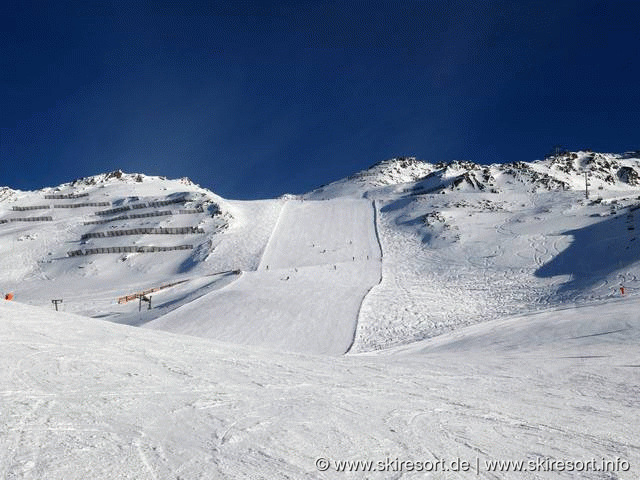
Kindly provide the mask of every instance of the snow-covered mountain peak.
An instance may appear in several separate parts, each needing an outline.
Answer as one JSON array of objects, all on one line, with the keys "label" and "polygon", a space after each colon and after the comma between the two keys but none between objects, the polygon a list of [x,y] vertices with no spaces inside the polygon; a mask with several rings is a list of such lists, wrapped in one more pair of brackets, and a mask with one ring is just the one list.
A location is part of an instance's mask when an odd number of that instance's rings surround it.
[{"label": "snow-covered mountain peak", "polygon": [[377,163],[367,169],[308,193],[309,198],[333,198],[347,196],[368,197],[372,198],[394,196],[403,192],[411,194],[447,193],[451,191],[493,193],[508,192],[535,192],[565,190],[581,190],[585,188],[585,171],[591,187],[601,190],[629,190],[640,184],[640,153],[609,154],[586,151],[560,153],[545,159],[531,162],[518,161],[509,163],[485,165],[472,162],[458,160],[447,162],[430,163],[418,160],[414,157],[395,158]]},{"label": "snow-covered mountain peak", "polygon": [[[235,297],[262,293],[263,280],[278,301],[273,303],[276,320],[281,319],[280,304],[298,304],[282,294],[298,296],[304,268],[309,292],[324,292],[317,285],[321,278],[333,287],[335,278],[353,274],[357,288],[370,288],[378,277],[377,250],[386,248],[385,265],[409,276],[407,288],[425,291],[424,277],[437,272],[432,288],[438,297],[450,271],[453,291],[458,287],[455,275],[489,278],[491,265],[506,269],[514,285],[534,285],[537,290],[506,303],[501,286],[502,274],[495,276],[495,283],[482,287],[481,303],[468,304],[483,319],[534,308],[538,302],[565,301],[556,285],[556,271],[541,268],[566,248],[572,232],[603,223],[602,231],[615,231],[617,236],[607,251],[633,252],[638,190],[639,161],[635,153],[616,155],[582,151],[562,153],[539,161],[487,165],[466,161],[427,163],[412,157],[392,158],[305,195],[251,202],[227,201],[185,179],[174,180],[117,170],[34,192],[9,192],[0,202],[0,251],[11,252],[0,259],[5,289],[17,292],[20,298],[40,305],[43,290],[70,299],[78,289],[94,292],[92,300],[68,300],[67,307],[84,314],[103,315],[113,299],[105,285],[122,295],[191,278],[209,284],[211,274],[244,271],[248,278],[235,289],[224,290],[228,304],[215,297],[220,319],[241,315],[235,311]],[[445,320],[425,314],[418,303],[404,333],[394,330],[395,325],[377,330],[378,311],[360,316],[376,320],[355,349],[366,350],[390,344],[403,343],[452,328],[468,317],[452,303]],[[124,309],[117,314],[118,321],[129,321],[137,312]],[[168,309],[187,303],[187,297],[167,300]],[[585,199],[583,170],[588,170],[590,200]],[[359,260],[367,264],[367,283],[362,285]],[[425,267],[412,267],[415,278],[404,270],[418,261]],[[243,306],[244,318],[251,319],[255,311]],[[236,330],[227,338],[246,338]],[[391,288],[386,298],[394,299],[398,292]],[[263,298],[252,305],[262,312]],[[427,316],[435,321],[434,325],[421,323]],[[177,328],[168,316],[166,328]],[[590,257],[601,258],[601,252],[589,252]],[[336,350],[345,349],[345,336]],[[596,266],[603,272],[614,267]],[[103,304],[94,304],[98,293]],[[153,314],[167,313],[158,308]],[[592,295],[603,296],[601,289]]]},{"label": "snow-covered mountain peak", "polygon": [[120,169],[112,171],[101,173],[94,175],[78,178],[54,187],[44,187],[41,192],[72,191],[76,193],[89,191],[93,191],[88,187],[97,187],[101,188],[117,186],[121,186],[135,190],[141,185],[145,185],[144,189],[157,189],[160,195],[163,189],[176,187],[181,188],[182,186],[193,187],[198,190],[207,192],[212,194],[212,192],[202,188],[187,177],[183,177],[179,179],[169,179],[164,176],[154,176],[141,173],[128,173]]},{"label": "snow-covered mountain peak", "polygon": [[145,175],[137,173],[126,173],[119,169],[113,171],[76,179],[69,184],[72,186],[83,186],[81,185],[89,186],[108,183],[117,182],[115,181],[130,183],[135,183],[133,182],[141,183],[148,177]]},{"label": "snow-covered mountain peak", "polygon": [[346,196],[360,197],[370,190],[417,181],[434,171],[435,165],[419,160],[414,157],[397,157],[378,162],[367,168],[345,178],[321,187],[307,194],[307,198],[332,198]]},{"label": "snow-covered mountain peak", "polygon": [[15,191],[8,187],[0,187],[0,201],[4,200],[4,199],[8,198],[15,193]]},{"label": "snow-covered mountain peak", "polygon": [[0,190],[0,251],[10,250],[7,262],[0,262],[3,288],[19,292],[20,298],[40,298],[44,287],[54,290],[55,294],[69,296],[70,292],[94,289],[99,290],[105,285],[118,288],[123,294],[136,289],[138,284],[167,284],[186,274],[216,272],[236,268],[234,263],[226,264],[224,258],[215,265],[207,261],[222,239],[217,233],[233,227],[235,219],[229,202],[185,178],[175,180],[116,170],[33,191]]},{"label": "snow-covered mountain peak", "polygon": [[[362,458],[363,452],[390,452],[408,459],[451,455],[471,460],[532,458],[616,458],[637,466],[637,405],[640,274],[638,157],[574,152],[536,162],[487,165],[459,161],[432,165],[412,158],[388,160],[308,195],[256,201],[226,201],[186,180],[112,172],[37,191],[0,190],[0,291],[9,301],[0,300],[0,324],[4,462],[0,462],[6,478],[91,478],[101,471],[120,477],[249,478],[309,477],[326,465],[312,459]],[[595,193],[589,201],[581,190],[586,168]],[[435,432],[432,442],[423,449],[425,432]]]},{"label": "snow-covered mountain peak", "polygon": [[600,153],[587,151],[566,152],[527,164],[523,162],[517,163],[521,168],[521,179],[528,177],[529,182],[533,181],[533,186],[542,186],[549,190],[565,189],[570,190],[585,190],[585,180],[592,190],[607,191],[625,191],[634,190],[639,183],[638,179],[640,172],[640,152],[630,152],[622,154]]},{"label": "snow-covered mountain peak", "polygon": [[433,171],[435,167],[434,165],[418,159],[414,157],[397,157],[379,162],[349,178],[367,183],[374,186],[381,186],[392,185],[414,181],[424,177]]},{"label": "snow-covered mountain peak", "polygon": [[[63,185],[80,186],[89,186],[112,183],[127,183],[132,184],[153,181],[162,181],[167,180],[167,177],[161,176],[151,176],[140,173],[127,173],[119,169],[113,171],[76,179],[68,184]],[[186,185],[195,185],[186,177],[178,180]]]},{"label": "snow-covered mountain peak", "polygon": [[102,202],[107,200],[114,205],[145,199],[156,202],[163,201],[169,198],[182,198],[188,201],[201,200],[221,204],[225,203],[223,199],[209,190],[201,187],[186,177],[175,179],[169,179],[164,176],[153,176],[140,173],[127,173],[121,170],[112,171],[80,178],[52,187],[46,187],[41,190],[32,192],[24,192],[19,197],[24,201],[36,194],[45,199],[66,200],[83,198],[87,201],[93,201]]}]

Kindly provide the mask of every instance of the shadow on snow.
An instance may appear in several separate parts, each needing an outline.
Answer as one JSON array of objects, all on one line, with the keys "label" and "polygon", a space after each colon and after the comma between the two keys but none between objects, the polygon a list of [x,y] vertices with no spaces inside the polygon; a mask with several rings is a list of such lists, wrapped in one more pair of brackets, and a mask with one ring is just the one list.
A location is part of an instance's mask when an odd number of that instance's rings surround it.
[{"label": "shadow on snow", "polygon": [[563,275],[571,275],[570,280],[561,286],[558,293],[587,289],[612,274],[640,260],[640,241],[636,238],[635,212],[630,212],[581,228],[563,232],[562,235],[570,235],[574,238],[570,246],[536,270],[535,275],[541,278],[548,278]]}]

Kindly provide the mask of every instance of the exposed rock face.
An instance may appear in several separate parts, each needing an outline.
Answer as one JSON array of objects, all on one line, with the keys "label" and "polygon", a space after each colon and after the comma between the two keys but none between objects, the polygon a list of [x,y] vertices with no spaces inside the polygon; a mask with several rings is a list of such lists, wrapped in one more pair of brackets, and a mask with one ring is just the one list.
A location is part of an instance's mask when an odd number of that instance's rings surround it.
[{"label": "exposed rock face", "polygon": [[621,181],[630,185],[635,186],[640,185],[640,177],[637,170],[636,171],[633,167],[625,166],[618,169],[617,174],[617,178]]},{"label": "exposed rock face", "polygon": [[519,161],[501,164],[483,165],[468,161],[458,161],[433,163],[424,162],[412,157],[399,157],[377,163],[368,169],[351,176],[346,181],[365,189],[369,189],[413,182],[417,182],[406,190],[414,194],[443,193],[449,191],[475,191],[496,193],[517,188],[530,192],[562,190],[578,190],[584,188],[584,173],[588,172],[590,185],[596,188],[625,189],[640,185],[640,152],[630,152],[623,154],[606,154],[587,151],[565,152],[540,161],[528,162]]}]

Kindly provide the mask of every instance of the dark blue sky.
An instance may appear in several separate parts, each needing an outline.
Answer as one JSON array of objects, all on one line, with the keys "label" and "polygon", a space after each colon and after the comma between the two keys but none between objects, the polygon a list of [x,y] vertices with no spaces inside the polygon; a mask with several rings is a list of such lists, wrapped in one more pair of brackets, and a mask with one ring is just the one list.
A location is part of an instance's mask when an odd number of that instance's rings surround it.
[{"label": "dark blue sky", "polygon": [[118,168],[173,177],[185,176],[229,198],[258,198],[308,190],[392,156],[411,155],[430,161],[465,159],[486,163],[541,159],[554,144],[605,151],[623,151],[640,147],[640,1],[545,1],[241,2],[29,2],[10,0],[0,5],[0,184],[28,190]]}]

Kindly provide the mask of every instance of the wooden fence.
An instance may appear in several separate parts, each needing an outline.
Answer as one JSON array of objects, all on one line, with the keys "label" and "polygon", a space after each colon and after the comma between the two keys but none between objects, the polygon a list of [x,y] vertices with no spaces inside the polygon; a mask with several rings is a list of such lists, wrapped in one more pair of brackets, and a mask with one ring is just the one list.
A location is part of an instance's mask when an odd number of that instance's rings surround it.
[{"label": "wooden fence", "polygon": [[121,206],[123,207],[118,207],[111,209],[99,211],[95,212],[96,215],[103,216],[111,215],[122,212],[130,210],[132,208],[129,206]]},{"label": "wooden fence", "polygon": [[34,210],[51,209],[50,205],[39,205],[35,206],[13,206],[12,209],[14,211],[25,211]]},{"label": "wooden fence", "polygon": [[84,202],[86,203],[68,204],[57,204],[52,207],[55,208],[73,208],[90,207],[94,207],[96,206],[101,207],[105,206],[109,206],[112,204],[109,202]]},{"label": "wooden fence", "polygon": [[12,209],[14,211],[22,211],[41,210],[55,208],[70,208],[93,207],[100,207],[109,206],[112,204],[109,202],[84,202],[86,203],[68,204],[44,205],[28,206],[13,206]]},{"label": "wooden fence", "polygon": [[151,217],[156,216],[165,216],[172,215],[174,212],[167,210],[161,211],[150,212],[142,214],[136,214],[124,215],[112,218],[101,220],[84,222],[85,225],[99,224],[103,224],[122,220]]},{"label": "wooden fence", "polygon": [[163,216],[183,214],[188,214],[203,213],[202,207],[192,209],[176,210],[178,211],[165,210],[150,212],[139,214],[133,214],[123,215],[116,217],[101,220],[84,222],[84,225],[104,224],[117,221],[124,220],[142,218],[152,217],[157,216]]},{"label": "wooden fence", "polygon": [[132,235],[155,234],[163,234],[167,235],[176,234],[193,234],[204,233],[203,228],[193,227],[171,227],[167,228],[162,227],[158,228],[140,228],[121,230],[113,230],[102,232],[93,232],[82,235],[81,239],[83,240],[89,238],[100,238]]},{"label": "wooden fence", "polygon": [[183,203],[187,202],[187,198],[181,197],[179,198],[166,200],[162,201],[158,201],[150,202],[146,205],[149,207],[155,207],[164,206],[177,203]]},{"label": "wooden fence", "polygon": [[15,218],[0,220],[0,224],[3,224],[11,222],[28,222],[47,221],[51,221],[54,219],[50,216],[44,216],[40,217],[19,218]]},{"label": "wooden fence", "polygon": [[123,206],[101,211],[95,212],[96,215],[105,216],[111,215],[133,209],[153,208],[173,204],[179,203],[183,203],[187,202],[187,199],[183,197],[179,198],[160,201],[156,201],[145,203],[141,203]]},{"label": "wooden fence", "polygon": [[190,280],[182,280],[180,281],[144,290],[140,292],[118,298],[118,303],[123,304],[148,294],[168,288],[172,287],[186,282]]},{"label": "wooden fence", "polygon": [[[173,283],[167,284],[161,286],[148,289],[132,294],[124,296],[118,298],[118,303],[122,304],[138,298],[145,295],[180,284],[190,281],[192,279],[185,279]],[[230,270],[226,271],[218,272],[212,274],[208,274],[208,276],[219,275],[231,273],[238,275],[241,275],[241,270]]]},{"label": "wooden fence", "polygon": [[46,199],[73,199],[90,196],[89,195],[88,193],[76,194],[71,193],[73,194],[47,194],[43,197]]},{"label": "wooden fence", "polygon": [[173,213],[177,214],[188,214],[203,213],[204,211],[202,207],[200,205],[200,207],[189,209],[181,209],[176,212]]},{"label": "wooden fence", "polygon": [[70,251],[66,254],[70,257],[99,254],[122,253],[151,253],[169,251],[194,249],[193,245],[181,245],[177,246],[162,247],[156,246],[128,246],[108,247],[94,248],[82,250]]}]

